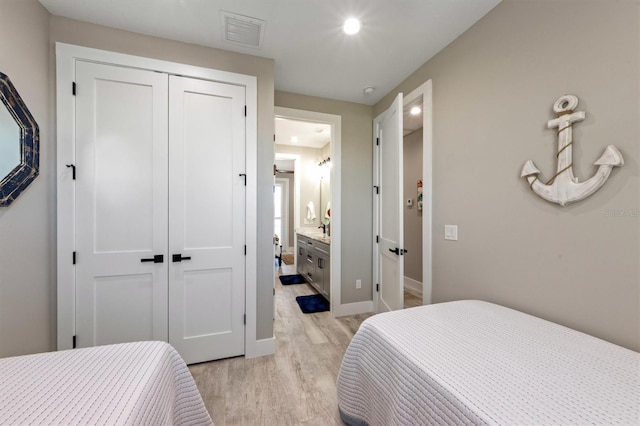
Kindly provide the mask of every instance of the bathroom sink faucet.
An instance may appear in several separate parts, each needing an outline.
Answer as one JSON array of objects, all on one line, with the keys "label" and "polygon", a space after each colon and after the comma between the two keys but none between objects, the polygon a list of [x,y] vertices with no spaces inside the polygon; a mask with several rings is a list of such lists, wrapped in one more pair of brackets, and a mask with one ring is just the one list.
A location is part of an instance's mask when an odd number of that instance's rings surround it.
[{"label": "bathroom sink faucet", "polygon": [[322,224],[317,228],[321,228],[324,235],[325,233],[326,235],[326,224]]}]

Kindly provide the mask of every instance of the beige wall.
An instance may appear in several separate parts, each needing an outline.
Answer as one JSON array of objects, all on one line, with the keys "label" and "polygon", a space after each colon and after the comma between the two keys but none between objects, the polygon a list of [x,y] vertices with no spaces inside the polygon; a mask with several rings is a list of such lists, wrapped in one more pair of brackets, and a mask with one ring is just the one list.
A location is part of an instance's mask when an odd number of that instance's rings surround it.
[{"label": "beige wall", "polygon": [[3,0],[0,16],[0,71],[9,77],[37,122],[40,130],[40,174],[22,194],[9,207],[0,207],[0,357],[47,351],[53,348],[55,324],[55,285],[53,280],[55,204],[53,188],[54,183],[55,147],[50,136],[48,37],[48,25],[49,13],[35,0]]},{"label": "beige wall", "polygon": [[[638,1],[632,0],[613,1],[585,0],[525,1],[505,0],[489,14],[403,82],[374,107],[376,112],[384,110],[398,91],[407,93],[428,79],[433,79],[433,156],[434,182],[433,301],[475,298],[499,303],[560,323],[636,350],[640,350],[640,302],[639,169],[639,61],[640,49]],[[615,144],[625,156],[625,166],[614,171],[608,182],[594,196],[565,208],[546,202],[531,192],[519,173],[525,160],[534,160],[547,180],[555,171],[556,132],[546,129],[546,121],[553,118],[552,103],[565,92],[580,97],[579,110],[586,111],[586,120],[574,126],[574,173],[583,181],[596,171],[592,165],[607,144]],[[443,241],[444,224],[459,225],[459,242]],[[612,211],[621,212],[621,216],[611,216]]]},{"label": "beige wall", "polygon": [[[342,263],[341,304],[371,300],[372,296],[371,275],[372,269],[372,133],[373,107],[365,105],[276,91],[275,96],[275,106],[332,114],[341,116],[342,132],[341,136],[342,166],[341,174],[342,248]],[[362,289],[355,289],[355,279],[362,279]]]},{"label": "beige wall", "polygon": [[[417,201],[417,181],[422,178],[423,132],[421,128],[404,137],[403,149],[404,195],[404,248],[409,251],[404,255],[404,275],[409,278],[418,282],[422,283],[422,228],[423,212],[418,210]],[[407,206],[406,201],[408,198],[413,200],[413,206]]]}]

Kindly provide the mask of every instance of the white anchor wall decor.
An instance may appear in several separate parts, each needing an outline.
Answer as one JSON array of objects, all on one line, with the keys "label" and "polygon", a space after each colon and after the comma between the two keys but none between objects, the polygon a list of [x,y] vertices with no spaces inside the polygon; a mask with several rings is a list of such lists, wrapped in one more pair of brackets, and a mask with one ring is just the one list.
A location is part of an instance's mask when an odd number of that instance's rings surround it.
[{"label": "white anchor wall decor", "polygon": [[547,122],[547,128],[558,128],[557,172],[545,185],[537,178],[540,172],[531,160],[526,161],[522,169],[521,176],[527,179],[532,190],[545,200],[565,206],[570,203],[582,200],[593,194],[605,183],[614,167],[624,165],[624,160],[618,149],[612,145],[607,146],[600,158],[594,164],[599,167],[595,175],[583,182],[579,182],[572,172],[572,124],[585,119],[585,111],[574,111],[578,104],[578,98],[573,95],[563,95],[553,104],[553,110],[558,115],[556,119]]}]

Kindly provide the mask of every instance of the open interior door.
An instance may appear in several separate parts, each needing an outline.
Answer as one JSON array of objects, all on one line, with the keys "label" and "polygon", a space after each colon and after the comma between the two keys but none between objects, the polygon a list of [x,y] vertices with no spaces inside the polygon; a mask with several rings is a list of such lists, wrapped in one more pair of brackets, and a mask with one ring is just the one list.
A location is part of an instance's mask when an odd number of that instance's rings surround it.
[{"label": "open interior door", "polygon": [[404,252],[403,229],[403,122],[403,96],[400,92],[389,108],[374,119],[374,183],[375,187],[374,198],[374,277],[377,277],[377,311],[381,312],[400,309],[404,307],[403,287],[404,267],[403,256]]}]

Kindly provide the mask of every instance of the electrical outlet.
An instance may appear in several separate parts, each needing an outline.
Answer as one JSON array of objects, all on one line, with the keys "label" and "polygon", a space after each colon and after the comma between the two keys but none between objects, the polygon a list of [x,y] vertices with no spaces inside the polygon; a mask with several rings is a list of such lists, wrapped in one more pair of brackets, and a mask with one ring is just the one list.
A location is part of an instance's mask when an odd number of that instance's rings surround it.
[{"label": "electrical outlet", "polygon": [[361,289],[362,287],[362,283],[361,279],[357,279],[356,282],[356,289]]}]

